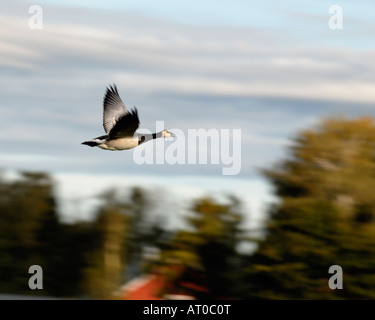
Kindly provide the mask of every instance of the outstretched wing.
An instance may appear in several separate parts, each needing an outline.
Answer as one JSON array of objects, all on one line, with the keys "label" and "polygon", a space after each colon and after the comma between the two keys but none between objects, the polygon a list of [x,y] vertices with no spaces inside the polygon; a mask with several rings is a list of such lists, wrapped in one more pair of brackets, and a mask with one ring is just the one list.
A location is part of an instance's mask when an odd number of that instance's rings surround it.
[{"label": "outstretched wing", "polygon": [[118,93],[116,85],[112,85],[114,86],[109,86],[106,91],[103,104],[104,107],[103,112],[103,123],[104,129],[107,134],[112,130],[120,118],[124,117],[128,112],[125,106]]},{"label": "outstretched wing", "polygon": [[133,137],[135,132],[138,129],[139,125],[138,110],[135,108],[131,110],[121,117],[116,123],[109,133],[109,137],[112,138]]}]

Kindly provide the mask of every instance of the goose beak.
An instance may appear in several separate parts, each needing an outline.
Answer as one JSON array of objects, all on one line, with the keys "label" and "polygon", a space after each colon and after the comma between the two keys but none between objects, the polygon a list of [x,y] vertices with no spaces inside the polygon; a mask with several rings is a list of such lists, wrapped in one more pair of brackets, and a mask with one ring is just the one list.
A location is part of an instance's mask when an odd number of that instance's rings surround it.
[{"label": "goose beak", "polygon": [[175,135],[175,134],[170,131],[167,131],[168,135],[167,139],[168,138],[172,138],[170,139],[174,141],[176,136]]}]

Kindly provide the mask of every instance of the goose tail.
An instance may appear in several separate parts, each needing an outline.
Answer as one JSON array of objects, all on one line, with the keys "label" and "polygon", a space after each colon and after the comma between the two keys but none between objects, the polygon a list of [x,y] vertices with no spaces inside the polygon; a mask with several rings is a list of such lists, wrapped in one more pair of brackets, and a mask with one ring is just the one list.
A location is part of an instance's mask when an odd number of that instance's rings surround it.
[{"label": "goose tail", "polygon": [[88,140],[90,141],[86,141],[82,142],[83,145],[87,145],[91,147],[94,147],[99,145],[100,143],[99,141],[95,140]]}]

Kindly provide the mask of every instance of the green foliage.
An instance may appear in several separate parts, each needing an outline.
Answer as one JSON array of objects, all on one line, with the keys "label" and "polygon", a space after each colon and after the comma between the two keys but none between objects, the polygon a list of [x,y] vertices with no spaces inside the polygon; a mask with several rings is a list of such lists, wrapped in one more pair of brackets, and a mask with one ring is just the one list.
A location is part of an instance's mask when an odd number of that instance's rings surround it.
[{"label": "green foliage", "polygon": [[[238,211],[238,199],[232,198],[231,203],[225,205],[216,203],[213,199],[203,198],[195,201],[192,207],[192,215],[186,218],[191,230],[182,230],[176,233],[174,237],[164,248],[161,263],[169,267],[165,269],[170,279],[173,290],[179,293],[190,294],[201,299],[233,298],[238,295],[238,282],[241,272],[239,257],[236,248],[241,238],[240,226],[242,218]],[[194,288],[190,289],[183,285],[186,281],[195,284]]]},{"label": "green foliage", "polygon": [[85,253],[88,264],[85,270],[85,286],[87,294],[94,299],[106,299],[113,298],[113,293],[120,287],[124,280],[122,275],[125,263],[126,255],[126,237],[129,227],[129,219],[128,214],[129,206],[126,202],[118,200],[115,190],[109,190],[102,195],[103,203],[98,209],[96,218],[92,224],[92,231],[95,236],[95,245]]},{"label": "green foliage", "polygon": [[119,190],[111,189],[104,193],[101,197],[103,201],[102,205],[98,208],[96,218],[92,225],[93,232],[96,236],[95,246],[90,249],[86,254],[88,266],[85,270],[86,280],[85,278],[86,291],[92,299],[111,299],[116,298],[116,293],[125,282],[130,279],[140,275],[143,270],[143,264],[142,253],[145,246],[150,242],[154,242],[153,233],[154,229],[147,223],[147,209],[149,206],[149,202],[143,189],[139,188],[132,188],[130,194],[129,201],[118,192]]},{"label": "green foliage", "polygon": [[[264,241],[260,241],[257,252],[249,259],[246,269],[247,298],[266,299],[374,299],[375,278],[373,271],[375,267],[375,236],[374,214],[375,210],[375,199],[372,194],[375,186],[375,126],[372,119],[363,118],[356,120],[329,119],[315,129],[302,132],[296,139],[291,151],[291,157],[275,170],[268,170],[264,173],[273,183],[277,193],[282,200],[279,206],[272,210],[267,227],[267,235]],[[328,271],[329,267],[336,264],[342,266],[344,290],[331,290],[327,284],[331,275]]]},{"label": "green foliage", "polygon": [[[125,271],[131,267],[139,273],[142,267],[141,253],[145,244],[154,241],[154,229],[146,227],[145,218],[148,201],[142,189],[134,188],[131,193],[130,200],[125,201],[118,197],[116,190],[109,190],[101,196],[102,204],[98,209],[95,219],[91,222],[77,222],[73,224],[65,224],[58,220],[54,190],[54,182],[48,174],[40,173],[23,172],[18,179],[10,181],[0,178],[0,293],[6,293],[63,297],[87,297],[97,299],[113,298],[115,293],[122,285],[126,279]],[[28,281],[31,276],[28,272],[30,265],[41,265],[43,272],[43,290],[31,290],[28,286]]]},{"label": "green foliage", "polygon": [[[77,240],[83,237],[87,240],[86,236],[80,232],[80,226],[74,226],[64,225],[59,222],[57,214],[52,180],[47,174],[24,172],[18,180],[12,182],[0,180],[0,252],[0,292],[27,294],[35,294],[55,296],[68,296],[81,293],[80,281],[82,277],[81,268],[83,262],[80,250],[84,248],[84,242]],[[36,264],[42,266],[43,270],[44,290],[30,290],[28,286],[29,276],[28,271],[30,266]]]}]

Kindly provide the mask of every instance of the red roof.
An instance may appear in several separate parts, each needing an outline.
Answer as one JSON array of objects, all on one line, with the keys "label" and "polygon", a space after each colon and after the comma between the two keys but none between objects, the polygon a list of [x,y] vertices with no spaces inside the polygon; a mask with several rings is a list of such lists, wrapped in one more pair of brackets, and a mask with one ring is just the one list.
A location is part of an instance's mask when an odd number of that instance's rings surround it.
[{"label": "red roof", "polygon": [[122,287],[122,295],[123,299],[128,300],[163,300],[159,295],[161,291],[165,284],[165,281],[162,275],[156,274],[151,275],[146,275],[135,279],[131,281]]}]

